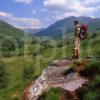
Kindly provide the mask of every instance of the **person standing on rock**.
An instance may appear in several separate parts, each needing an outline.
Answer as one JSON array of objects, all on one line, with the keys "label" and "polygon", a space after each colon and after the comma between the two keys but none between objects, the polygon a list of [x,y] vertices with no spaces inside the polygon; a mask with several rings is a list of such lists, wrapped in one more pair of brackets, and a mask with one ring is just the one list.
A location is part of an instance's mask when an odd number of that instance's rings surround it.
[{"label": "person standing on rock", "polygon": [[80,47],[80,39],[81,25],[80,26],[79,21],[74,21],[75,32],[74,33],[74,41],[73,54],[73,60],[79,59]]}]

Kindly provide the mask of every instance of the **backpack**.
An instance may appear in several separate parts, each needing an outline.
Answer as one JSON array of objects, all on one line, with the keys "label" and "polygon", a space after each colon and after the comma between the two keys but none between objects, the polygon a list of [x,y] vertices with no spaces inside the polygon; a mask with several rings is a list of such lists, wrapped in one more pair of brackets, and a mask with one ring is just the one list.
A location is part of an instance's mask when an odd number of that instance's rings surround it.
[{"label": "backpack", "polygon": [[82,39],[82,40],[86,38],[87,36],[88,26],[87,25],[83,25],[82,23],[80,33],[80,39]]}]

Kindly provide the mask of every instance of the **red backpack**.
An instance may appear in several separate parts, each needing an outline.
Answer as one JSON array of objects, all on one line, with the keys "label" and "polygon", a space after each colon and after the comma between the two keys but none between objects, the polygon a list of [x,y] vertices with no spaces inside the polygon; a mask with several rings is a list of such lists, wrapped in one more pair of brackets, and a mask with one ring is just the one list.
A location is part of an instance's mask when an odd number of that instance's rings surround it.
[{"label": "red backpack", "polygon": [[80,35],[80,39],[82,39],[82,40],[86,38],[88,29],[88,26],[87,25],[83,25],[82,23],[81,28]]}]

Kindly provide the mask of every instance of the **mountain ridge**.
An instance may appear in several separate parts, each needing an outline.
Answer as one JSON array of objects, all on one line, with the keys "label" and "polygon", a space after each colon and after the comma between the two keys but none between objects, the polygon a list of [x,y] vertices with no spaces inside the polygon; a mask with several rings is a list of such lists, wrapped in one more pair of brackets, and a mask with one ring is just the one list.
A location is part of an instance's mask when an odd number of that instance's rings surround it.
[{"label": "mountain ridge", "polygon": [[81,17],[70,16],[72,17],[68,17],[64,19],[57,21],[53,24],[49,26],[49,27],[42,31],[35,33],[35,35],[40,36],[47,36],[56,37],[60,35],[62,35],[66,33],[72,33],[74,31],[74,27],[73,24],[74,20],[78,20],[81,22],[79,23],[86,24],[87,24],[89,28],[89,32],[94,32],[99,29],[100,29],[100,18],[95,18],[80,16]]}]

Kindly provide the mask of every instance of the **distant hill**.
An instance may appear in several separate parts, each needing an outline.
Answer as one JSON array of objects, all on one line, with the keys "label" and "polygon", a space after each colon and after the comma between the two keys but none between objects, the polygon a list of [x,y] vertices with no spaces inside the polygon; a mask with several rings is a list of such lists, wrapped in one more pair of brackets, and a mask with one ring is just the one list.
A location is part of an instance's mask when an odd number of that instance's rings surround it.
[{"label": "distant hill", "polygon": [[24,42],[23,37],[24,39],[24,34],[27,34],[25,32],[19,29],[14,27],[7,23],[1,20],[0,21],[0,48],[1,52],[0,53],[0,57],[3,57],[1,56],[6,57],[8,57],[15,56],[13,55],[18,53],[19,52],[16,53],[16,49],[21,48],[24,46]]},{"label": "distant hill", "polygon": [[12,37],[13,38],[19,39],[24,36],[24,31],[20,30],[21,29],[16,28],[9,24],[1,20],[0,21],[0,38],[3,38],[1,37],[6,38],[8,36]]},{"label": "distant hill", "polygon": [[44,28],[39,28],[41,29],[24,29],[23,31],[33,34],[35,34],[36,33],[44,30]]},{"label": "distant hill", "polygon": [[95,18],[80,16],[82,17],[78,17],[70,16],[72,17],[68,17],[62,20],[60,20],[51,25],[46,29],[42,31],[35,33],[35,35],[40,36],[46,36],[57,37],[58,36],[67,33],[65,34],[73,32],[74,31],[73,28],[74,30],[73,24],[74,20],[78,20],[83,24],[87,24],[89,28],[90,33],[91,32],[94,32],[98,30],[100,30],[100,18]]}]

